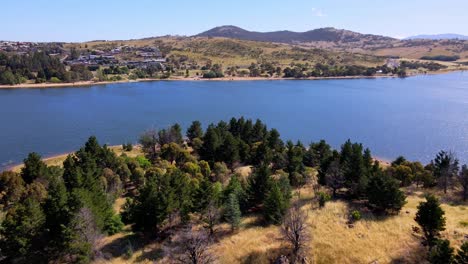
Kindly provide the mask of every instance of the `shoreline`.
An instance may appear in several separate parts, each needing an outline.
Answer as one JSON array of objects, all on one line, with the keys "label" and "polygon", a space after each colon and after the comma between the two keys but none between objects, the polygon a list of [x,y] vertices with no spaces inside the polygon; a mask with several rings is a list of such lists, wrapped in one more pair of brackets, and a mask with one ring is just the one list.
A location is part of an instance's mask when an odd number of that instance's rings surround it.
[{"label": "shoreline", "polygon": [[[73,154],[78,150],[74,150],[76,151],[64,152],[58,154],[54,154],[46,156],[41,159],[44,162],[49,166],[61,166],[63,162],[69,155]],[[113,151],[118,155],[124,153],[130,156],[137,156],[141,154],[141,146],[137,144],[138,145],[133,145],[133,150],[129,152],[123,150],[122,145],[112,145],[107,147]],[[22,161],[21,163],[13,163],[2,168],[0,166],[0,172],[7,171],[20,172],[24,165]]]},{"label": "shoreline", "polygon": [[[71,154],[75,153],[75,151],[70,151],[72,152],[67,152],[54,155],[50,155],[42,158],[42,162],[43,161],[49,166],[58,166]],[[0,172],[5,171],[11,171],[19,173],[23,167],[25,163],[18,163],[14,164],[8,165],[3,169],[0,169]],[[373,157],[373,161],[379,161],[382,167],[387,167],[391,165],[391,161],[389,159],[378,157]],[[118,154],[118,152],[122,152],[122,145],[113,145],[107,147],[112,150]],[[134,145],[132,150],[139,154],[141,150],[141,145]],[[126,153],[131,154],[127,152]]]},{"label": "shoreline", "polygon": [[[299,81],[304,80],[304,81],[327,80],[342,80],[365,79],[397,78],[401,78],[396,75],[380,75],[368,76],[361,75],[357,76],[345,76],[323,77],[292,78],[276,77],[226,77],[210,79],[207,79],[199,77],[174,77],[166,79],[141,79],[133,80],[111,81],[93,82],[95,81],[84,81],[72,83],[42,83],[38,84],[34,83],[27,84],[7,85],[0,85],[0,89],[26,89],[49,88],[74,88],[113,84],[115,84],[149,82],[169,81],[206,82],[214,82],[247,81],[282,81],[286,80],[291,81]],[[444,71],[421,73],[410,74],[406,77],[411,77],[429,75],[445,74],[455,72],[462,72],[466,70],[454,70],[452,71]]]}]

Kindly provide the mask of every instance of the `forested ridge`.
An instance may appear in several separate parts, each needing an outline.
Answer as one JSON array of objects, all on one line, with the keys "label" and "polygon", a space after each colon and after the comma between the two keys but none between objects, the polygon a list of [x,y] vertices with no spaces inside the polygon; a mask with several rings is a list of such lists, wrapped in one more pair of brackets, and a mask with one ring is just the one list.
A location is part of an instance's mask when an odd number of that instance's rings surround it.
[{"label": "forested ridge", "polygon": [[[168,255],[174,262],[189,263],[213,263],[216,259],[216,252],[208,252],[209,246],[215,242],[217,223],[227,223],[234,234],[240,227],[242,216],[261,215],[261,225],[279,225],[290,249],[288,255],[278,256],[278,260],[302,263],[311,257],[308,253],[310,230],[305,223],[306,216],[293,197],[293,190],[300,188],[313,188],[317,195],[313,202],[322,207],[333,198],[361,204],[361,209],[352,212],[349,222],[359,221],[363,209],[378,215],[392,216],[398,214],[407,201],[403,188],[411,185],[420,188],[439,188],[445,192],[455,188],[460,191],[460,199],[468,199],[468,169],[466,165],[461,166],[453,153],[442,151],[427,166],[398,157],[389,167],[382,166],[363,145],[349,140],[335,150],[323,140],[306,146],[301,142],[283,141],[277,129],[270,129],[261,121],[241,118],[209,125],[204,130],[200,122],[194,121],[184,135],[179,124],[160,130],[150,130],[142,133],[138,141],[146,155],[133,158],[126,155],[118,156],[105,145],[101,146],[95,137],[91,137],[80,150],[68,156],[61,167],[46,165],[36,153],[29,154],[20,173],[4,172],[0,174],[0,260],[4,263],[43,263],[84,263],[105,258],[97,244],[102,238],[122,231],[124,225],[129,225],[137,235],[146,240],[161,240],[171,235],[171,229],[188,229],[182,238],[183,246]],[[439,235],[445,224],[444,214],[436,197],[428,196],[426,202],[421,204],[415,220],[422,230],[423,240],[428,249],[428,260],[432,263],[466,263],[468,246],[464,245],[457,251]],[[253,166],[253,172],[247,177],[235,173],[235,168]],[[125,197],[126,201],[119,213],[114,210],[114,203],[119,197]],[[128,152],[133,148],[132,144],[123,144]],[[201,222],[202,229],[191,228]]]}]

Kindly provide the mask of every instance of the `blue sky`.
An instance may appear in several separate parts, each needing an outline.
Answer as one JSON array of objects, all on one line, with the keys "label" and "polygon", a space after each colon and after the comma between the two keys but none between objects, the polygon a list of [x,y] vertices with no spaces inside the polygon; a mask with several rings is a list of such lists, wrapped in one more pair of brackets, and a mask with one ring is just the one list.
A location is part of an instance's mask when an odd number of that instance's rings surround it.
[{"label": "blue sky", "polygon": [[219,25],[235,25],[251,30],[260,31],[283,30],[303,31],[328,26],[366,33],[386,35],[394,37],[405,37],[419,34],[456,33],[468,35],[468,0],[462,0],[299,0],[277,1],[256,0],[216,1],[164,0],[134,0],[130,1],[116,0],[4,0],[0,5],[2,10],[0,36],[0,40],[37,41],[83,41],[99,39],[129,39],[173,34],[184,35],[192,35]]}]

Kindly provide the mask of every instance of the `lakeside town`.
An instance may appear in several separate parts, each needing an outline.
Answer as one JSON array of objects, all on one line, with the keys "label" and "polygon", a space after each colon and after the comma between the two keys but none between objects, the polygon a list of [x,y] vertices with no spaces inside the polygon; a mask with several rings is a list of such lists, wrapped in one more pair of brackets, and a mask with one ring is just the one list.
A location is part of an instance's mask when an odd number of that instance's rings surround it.
[{"label": "lakeside town", "polygon": [[[115,41],[98,40],[80,43],[53,42],[49,43],[31,42],[0,41],[0,87],[7,88],[18,87],[71,86],[101,83],[167,79],[182,80],[253,80],[276,79],[316,79],[339,78],[404,77],[413,75],[466,69],[468,65],[458,56],[439,56],[416,59],[393,55],[374,55],[375,51],[371,50],[358,52],[351,50],[320,49],[293,44],[272,43],[215,37],[187,37],[167,36],[137,40]],[[417,41],[421,45],[430,43]],[[435,41],[432,45],[442,45]],[[415,45],[409,48],[419,48]],[[352,44],[345,43],[346,47]]]}]

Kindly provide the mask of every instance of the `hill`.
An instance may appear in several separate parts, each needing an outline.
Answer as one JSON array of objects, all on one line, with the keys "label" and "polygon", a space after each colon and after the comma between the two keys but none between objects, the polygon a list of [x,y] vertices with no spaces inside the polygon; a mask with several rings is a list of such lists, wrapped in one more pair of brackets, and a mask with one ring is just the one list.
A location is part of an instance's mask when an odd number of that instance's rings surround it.
[{"label": "hill", "polygon": [[250,31],[234,26],[220,26],[196,35],[198,37],[221,37],[245,40],[269,42],[288,43],[302,43],[322,41],[331,42],[358,42],[364,39],[371,41],[391,41],[396,40],[389,37],[380,36],[367,34],[363,34],[346,30],[331,28],[333,27],[315,29],[305,32],[282,31],[266,32],[258,32]]},{"label": "hill", "polygon": [[436,34],[434,35],[419,35],[413,36],[406,38],[406,40],[425,39],[436,40],[451,39],[468,40],[468,36],[457,34]]}]

